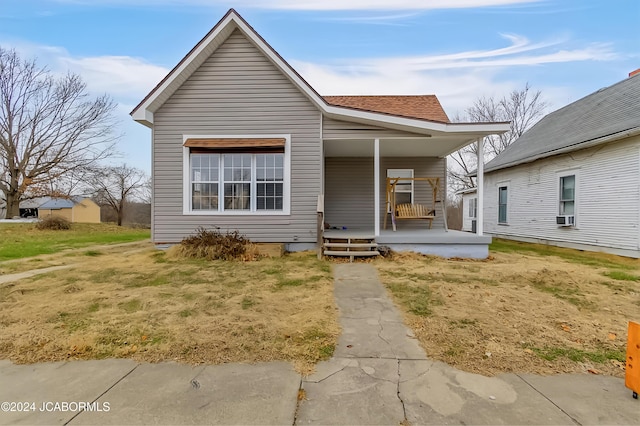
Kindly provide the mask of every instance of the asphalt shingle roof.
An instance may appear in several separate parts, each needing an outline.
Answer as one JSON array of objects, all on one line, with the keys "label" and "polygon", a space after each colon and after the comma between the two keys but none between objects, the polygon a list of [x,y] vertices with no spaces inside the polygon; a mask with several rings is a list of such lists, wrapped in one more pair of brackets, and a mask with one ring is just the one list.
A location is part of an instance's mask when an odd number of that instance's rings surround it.
[{"label": "asphalt shingle roof", "polygon": [[383,113],[411,118],[416,118],[431,121],[449,123],[449,119],[436,96],[434,95],[384,95],[376,96],[373,95],[369,96],[323,96],[326,102],[332,105],[357,109],[366,111]]},{"label": "asphalt shingle roof", "polygon": [[485,171],[488,172],[532,161],[553,155],[560,150],[577,150],[583,148],[586,143],[608,136],[631,130],[640,128],[640,75],[636,75],[608,87],[604,88],[547,115],[485,166]]}]

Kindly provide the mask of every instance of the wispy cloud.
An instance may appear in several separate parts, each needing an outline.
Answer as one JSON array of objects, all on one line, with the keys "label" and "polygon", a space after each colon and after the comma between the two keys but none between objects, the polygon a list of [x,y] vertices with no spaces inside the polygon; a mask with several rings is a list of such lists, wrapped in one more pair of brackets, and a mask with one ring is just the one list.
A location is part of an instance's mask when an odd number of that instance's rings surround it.
[{"label": "wispy cloud", "polygon": [[[290,10],[312,10],[319,11],[342,10],[421,10],[479,8],[539,3],[545,0],[396,0],[392,1],[386,0],[236,0],[232,6],[241,7],[263,9]],[[225,0],[52,0],[61,3],[96,5],[114,4],[121,5],[174,5],[225,6],[230,3]]]},{"label": "wispy cloud", "polygon": [[[533,43],[526,38],[518,35],[503,35],[510,42],[508,46],[492,49],[467,51],[438,55],[374,58],[335,62],[328,64],[319,64],[308,62],[292,61],[292,65],[322,94],[437,94],[447,109],[452,111],[465,109],[478,96],[502,95],[526,83],[518,80],[521,72],[504,73],[516,67],[538,66],[555,63],[571,63],[585,61],[598,61],[615,59],[617,55],[609,44],[592,44],[576,48],[568,48],[566,40],[556,40]],[[554,93],[561,96],[560,104],[566,103],[566,91],[554,89]],[[514,76],[510,79],[504,79],[507,74]]]},{"label": "wispy cloud", "polygon": [[7,43],[0,41],[0,45],[11,46],[17,50],[23,58],[36,59],[40,66],[45,66],[54,73],[61,74],[72,72],[80,75],[87,84],[89,90],[94,93],[107,93],[119,100],[137,101],[144,96],[166,75],[169,70],[163,67],[152,64],[142,59],[126,56],[77,56],[73,55],[65,49],[60,47],[34,44],[29,42],[12,40]]}]

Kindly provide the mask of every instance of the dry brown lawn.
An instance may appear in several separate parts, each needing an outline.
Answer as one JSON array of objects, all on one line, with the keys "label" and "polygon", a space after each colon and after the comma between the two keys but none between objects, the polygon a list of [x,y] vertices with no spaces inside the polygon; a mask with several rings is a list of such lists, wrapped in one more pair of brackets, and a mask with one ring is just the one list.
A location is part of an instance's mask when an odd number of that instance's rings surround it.
[{"label": "dry brown lawn", "polygon": [[526,372],[544,374],[587,371],[623,377],[628,321],[640,321],[640,270],[638,260],[552,248],[547,255],[543,246],[527,246],[533,250],[522,251],[520,247],[502,243],[501,252],[494,252],[487,261],[449,260],[412,254],[397,255],[391,260],[376,260],[374,264],[393,298],[404,312],[406,322],[411,327],[430,358],[440,360],[463,370],[489,375],[505,372]]},{"label": "dry brown lawn", "polygon": [[[251,362],[277,360],[292,361],[300,372],[309,372],[317,361],[331,357],[339,331],[329,263],[316,261],[314,253],[303,253],[252,262],[187,260],[173,258],[165,252],[155,250],[148,244],[124,249],[90,250],[71,256],[73,268],[0,285],[0,357],[20,363],[74,359],[97,359],[109,357],[125,357],[152,362],[168,360],[191,363]],[[48,265],[70,262],[69,258],[50,256],[40,262],[24,261]]]}]

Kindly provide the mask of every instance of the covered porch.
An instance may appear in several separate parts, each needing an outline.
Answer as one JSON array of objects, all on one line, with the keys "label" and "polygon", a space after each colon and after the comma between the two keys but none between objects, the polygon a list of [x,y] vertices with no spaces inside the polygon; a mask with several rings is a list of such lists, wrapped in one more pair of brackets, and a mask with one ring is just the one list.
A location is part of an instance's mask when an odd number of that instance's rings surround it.
[{"label": "covered porch", "polygon": [[[322,223],[319,228],[323,244],[333,241],[334,246],[342,248],[351,241],[360,246],[357,251],[382,245],[398,251],[412,251],[446,257],[486,258],[491,238],[483,235],[482,226],[478,226],[475,234],[447,229],[446,219],[447,179],[446,156],[471,143],[481,144],[484,136],[504,131],[504,124],[489,123],[457,124],[426,123],[429,129],[408,132],[397,129],[374,128],[351,122],[334,122],[323,133],[323,185],[318,210]],[[388,196],[388,177],[409,177],[417,179],[405,179],[401,202],[429,212],[430,219],[396,220],[396,231],[391,225],[391,209]],[[478,206],[478,224],[482,223],[481,206]],[[435,193],[432,182],[439,181]],[[482,194],[481,183],[477,191]],[[481,155],[477,162],[482,165]]]}]

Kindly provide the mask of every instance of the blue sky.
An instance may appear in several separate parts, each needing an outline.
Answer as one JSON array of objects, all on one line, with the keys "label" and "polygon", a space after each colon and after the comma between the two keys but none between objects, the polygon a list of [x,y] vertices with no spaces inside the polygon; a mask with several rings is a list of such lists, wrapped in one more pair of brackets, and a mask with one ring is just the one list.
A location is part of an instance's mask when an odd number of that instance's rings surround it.
[{"label": "blue sky", "polygon": [[117,160],[150,171],[150,131],[130,119],[128,113],[232,6],[321,94],[437,94],[450,117],[462,111],[480,96],[501,96],[528,83],[541,91],[553,110],[627,77],[628,73],[640,67],[640,0],[247,0],[229,1],[207,0],[0,0],[0,47],[17,49],[24,57],[34,58],[54,72],[64,73],[68,70],[80,74],[94,93],[109,93],[118,103],[117,113],[123,135],[118,147],[123,156]]}]

